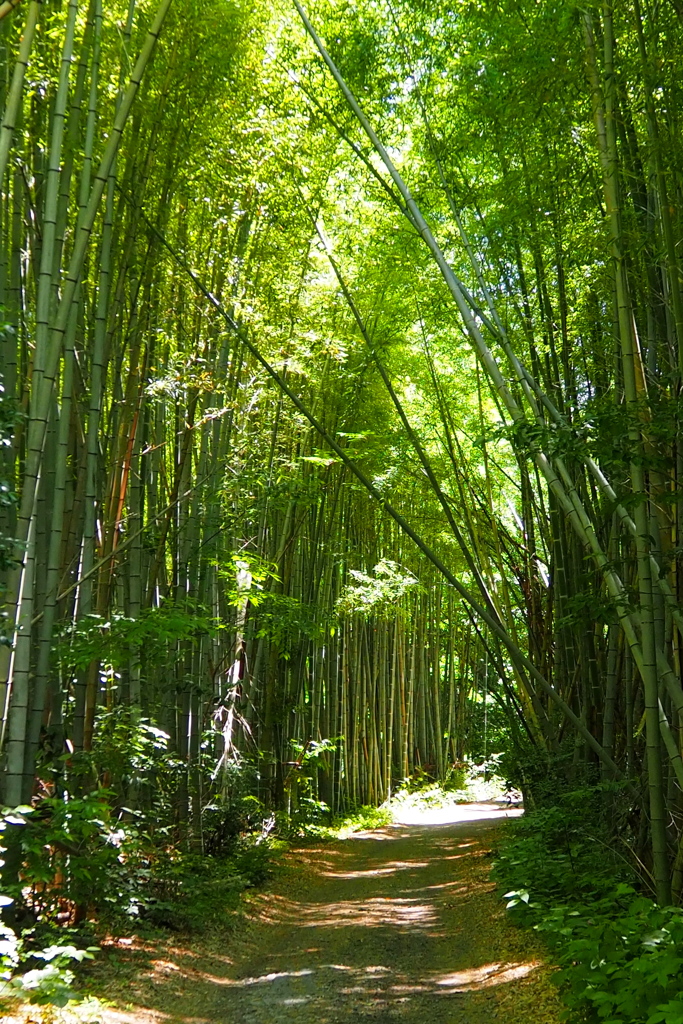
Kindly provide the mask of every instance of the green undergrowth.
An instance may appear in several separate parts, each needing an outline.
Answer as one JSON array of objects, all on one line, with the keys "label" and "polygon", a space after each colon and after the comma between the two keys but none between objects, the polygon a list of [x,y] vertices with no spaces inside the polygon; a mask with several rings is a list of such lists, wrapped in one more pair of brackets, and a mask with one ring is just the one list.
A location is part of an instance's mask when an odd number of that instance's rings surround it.
[{"label": "green undergrowth", "polygon": [[334,831],[336,838],[344,839],[356,833],[383,827],[392,823],[394,819],[390,808],[385,806],[380,807],[364,806],[342,818],[336,823]]},{"label": "green undergrowth", "polygon": [[[238,921],[242,895],[245,890],[263,885],[273,872],[275,861],[287,844],[272,839],[258,843],[253,836],[244,836],[230,856],[217,858],[196,853],[183,853],[164,858],[157,864],[136,896],[137,914],[129,916],[128,927],[138,932],[151,928],[161,928],[172,931],[193,932],[228,929]],[[120,917],[113,922],[124,928],[126,924]]]},{"label": "green undergrowth", "polygon": [[495,757],[482,764],[464,762],[451,766],[443,781],[437,781],[426,771],[418,769],[408,778],[403,780],[393,796],[378,807],[368,805],[343,811],[333,817],[325,804],[310,798],[302,800],[289,813],[277,812],[273,815],[273,834],[295,844],[343,839],[357,832],[382,827],[391,823],[407,811],[426,814],[434,810],[447,810],[460,804],[502,799],[506,792],[506,784],[496,770],[497,762]]},{"label": "green undergrowth", "polygon": [[378,807],[366,805],[361,807],[347,810],[333,817],[325,807],[317,813],[308,815],[299,810],[293,814],[278,811],[274,816],[273,834],[291,845],[306,845],[311,843],[328,842],[347,838],[355,833],[382,827],[392,823],[394,819],[391,809],[387,806]]},{"label": "green undergrowth", "polygon": [[18,998],[35,1004],[60,1007],[80,1000],[75,968],[82,960],[91,960],[104,936],[158,937],[170,933],[224,933],[235,928],[241,919],[245,890],[265,884],[287,844],[262,826],[254,829],[243,815],[229,830],[224,823],[222,842],[214,842],[215,853],[188,849],[188,843],[171,842],[171,836],[151,836],[142,817],[124,819],[112,809],[111,795],[104,789],[85,796],[66,800],[47,799],[37,806],[17,808],[0,813],[0,831],[6,835],[4,851],[13,843],[14,857],[21,865],[19,878],[13,882],[4,869],[0,897],[4,920],[0,925],[0,1004]]},{"label": "green undergrowth", "polygon": [[628,834],[628,803],[619,787],[611,784],[584,788],[560,796],[554,806],[540,809],[508,825],[495,862],[494,875],[504,894],[509,912],[518,923],[535,928],[545,938],[560,969],[554,976],[567,1009],[567,1020],[599,1024],[683,1024],[683,909],[658,906],[641,892],[625,838]]},{"label": "green undergrowth", "polygon": [[409,779],[405,780],[394,796],[385,806],[394,814],[410,811],[446,810],[464,803],[483,802],[501,799],[505,795],[506,787],[504,779],[497,773],[495,759],[481,764],[462,763],[452,767],[447,774],[444,782],[438,782],[423,773],[417,773]]}]

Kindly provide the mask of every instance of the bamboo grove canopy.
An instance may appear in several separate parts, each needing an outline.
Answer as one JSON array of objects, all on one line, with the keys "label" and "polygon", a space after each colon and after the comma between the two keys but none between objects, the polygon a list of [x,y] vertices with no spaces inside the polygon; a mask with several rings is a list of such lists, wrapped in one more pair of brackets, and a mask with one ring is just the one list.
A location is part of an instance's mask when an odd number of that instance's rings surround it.
[{"label": "bamboo grove canopy", "polygon": [[[678,901],[683,883],[681,725],[683,374],[681,64],[683,10],[677,5],[533,3],[279,2],[25,2],[0,5],[4,66],[0,136],[2,536],[0,560],[6,614],[0,663],[5,806],[106,783],[123,806],[157,807],[185,834],[201,834],[204,809],[240,779],[270,808],[379,802],[419,768],[443,779],[455,761],[502,751],[528,791],[551,763],[624,783],[650,838],[648,860],[659,902]],[[162,748],[175,765],[172,785],[161,784],[152,753]]]}]

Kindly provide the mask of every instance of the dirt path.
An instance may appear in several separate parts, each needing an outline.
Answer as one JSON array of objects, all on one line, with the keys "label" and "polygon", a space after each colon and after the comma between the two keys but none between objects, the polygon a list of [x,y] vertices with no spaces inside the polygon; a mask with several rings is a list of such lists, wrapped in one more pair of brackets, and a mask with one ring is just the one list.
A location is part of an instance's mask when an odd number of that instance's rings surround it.
[{"label": "dirt path", "polygon": [[394,825],[335,844],[293,851],[269,891],[253,898],[251,924],[225,948],[201,940],[190,949],[170,943],[163,949],[138,948],[140,963],[132,984],[129,962],[121,996],[127,1011],[106,1013],[112,1024],[147,1020],[201,1024],[348,1024],[367,1021],[378,1024],[483,1024],[497,1020],[512,1024],[557,1024],[559,1004],[533,935],[510,925],[489,878],[491,847],[499,820],[509,811],[471,804],[463,813],[467,820],[447,825]]}]

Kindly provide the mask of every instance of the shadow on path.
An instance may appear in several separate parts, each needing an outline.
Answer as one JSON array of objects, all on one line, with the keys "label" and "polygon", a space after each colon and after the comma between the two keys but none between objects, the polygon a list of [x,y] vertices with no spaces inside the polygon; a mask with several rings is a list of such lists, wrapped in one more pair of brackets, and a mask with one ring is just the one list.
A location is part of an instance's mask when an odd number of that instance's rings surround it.
[{"label": "shadow on path", "polygon": [[470,805],[460,812],[458,822],[412,825],[402,823],[356,836],[343,842],[293,851],[270,891],[252,899],[252,920],[245,933],[224,950],[200,941],[191,949],[168,943],[163,950],[139,945],[128,953],[140,961],[133,983],[121,995],[130,1007],[106,1015],[109,1024],[145,1021],[221,1024],[348,1024],[359,1021],[414,1024],[478,1024],[495,1020],[556,1024],[559,1006],[533,935],[510,926],[489,877],[490,848],[498,821],[517,812],[491,805]]}]

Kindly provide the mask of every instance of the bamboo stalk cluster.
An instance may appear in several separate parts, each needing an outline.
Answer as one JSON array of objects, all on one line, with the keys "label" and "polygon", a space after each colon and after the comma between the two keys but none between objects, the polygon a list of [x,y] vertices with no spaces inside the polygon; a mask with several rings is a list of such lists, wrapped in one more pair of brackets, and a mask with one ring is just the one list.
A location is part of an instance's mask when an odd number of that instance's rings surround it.
[{"label": "bamboo stalk cluster", "polygon": [[[528,701],[525,720],[543,746],[558,749],[557,712],[568,719],[609,776],[627,771],[642,770],[647,786],[653,874],[658,900],[670,902],[673,850],[675,889],[680,891],[679,797],[682,780],[679,729],[681,702],[677,552],[680,513],[678,407],[681,362],[680,271],[677,236],[678,218],[670,197],[680,186],[679,148],[664,143],[674,115],[673,83],[662,69],[677,28],[636,4],[586,13],[574,29],[582,32],[585,87],[592,109],[607,263],[608,301],[596,311],[593,330],[604,320],[612,362],[607,375],[575,321],[584,366],[572,359],[569,310],[578,293],[569,292],[561,234],[567,228],[565,183],[556,176],[545,192],[529,181],[527,155],[532,146],[519,136],[513,158],[531,195],[543,195],[555,234],[553,254],[545,256],[535,214],[511,223],[516,240],[505,247],[488,237],[488,210],[481,206],[461,161],[449,154],[444,135],[457,133],[428,82],[432,108],[426,100],[409,39],[416,29],[392,12],[393,28],[405,59],[443,207],[449,212],[470,266],[454,264],[438,237],[444,215],[429,217],[415,198],[398,162],[378,133],[298,0],[293,0],[311,42],[345,100],[367,149],[382,164],[383,186],[432,259],[485,375],[519,463],[528,563],[523,579],[529,648],[524,652],[510,609],[501,604],[501,588],[486,578],[475,537],[464,535],[449,516],[448,502],[416,436],[410,440],[442,505],[475,585],[468,595],[436,557],[433,562],[492,631],[499,650],[505,650]],[[598,402],[611,401],[625,430],[621,459],[586,443],[586,425]],[[503,178],[511,175],[510,149],[501,138],[511,111],[492,113],[484,98],[479,113],[494,131],[503,124],[488,153]],[[597,630],[589,621],[587,637],[568,627],[572,606],[591,595],[604,601]],[[554,609],[532,584],[539,546],[534,519],[543,533],[540,562],[548,567]],[[488,65],[484,57],[477,74],[501,75],[506,61],[497,51]],[[503,12],[494,37],[487,25],[487,44],[505,49]],[[665,433],[653,426],[665,407],[672,418]],[[621,750],[614,723],[617,704],[625,727]],[[468,19],[460,44],[468,47],[477,17]],[[643,730],[643,763],[636,754],[633,736]],[[527,31],[532,39],[543,31],[542,14]],[[615,18],[622,33],[622,56],[617,58]],[[644,112],[633,113],[635,92],[644,98]],[[547,617],[554,612],[557,634],[547,633]],[[472,241],[467,221],[471,211],[478,240]],[[535,288],[527,282],[530,258],[536,275]],[[595,575],[586,574],[585,559],[592,561]]]},{"label": "bamboo stalk cluster", "polygon": [[[381,801],[418,768],[439,779],[466,754],[487,754],[482,725],[505,722],[520,772],[564,762],[570,775],[623,781],[640,807],[658,900],[678,899],[683,878],[681,845],[680,476],[681,286],[675,11],[659,18],[635,4],[587,12],[559,39],[534,6],[524,30],[550,66],[537,116],[518,25],[504,9],[485,25],[474,10],[460,23],[374,5],[376,65],[361,68],[344,32],[327,47],[297,0],[286,23],[226,4],[196,16],[196,39],[170,2],[113,8],[73,0],[58,11],[31,1],[2,21],[7,61],[0,143],[4,403],[15,423],[5,465],[17,502],[2,505],[4,535],[16,538],[5,586],[12,644],[0,647],[5,804],[27,802],[39,786],[115,785],[126,805],[152,803],[162,777],[104,765],[102,738],[117,719],[132,733],[152,722],[176,760],[169,811],[183,834],[202,835],[202,811],[215,796],[229,803],[234,777],[247,771],[264,805],[295,810],[309,800],[341,805]],[[396,80],[387,94],[381,72],[390,62]],[[179,88],[192,68],[193,90]]]},{"label": "bamboo stalk cluster", "polygon": [[[415,556],[337,464],[316,465],[320,440],[267,378],[244,343],[195,288],[187,270],[191,265],[231,323],[243,321],[249,303],[278,277],[277,228],[259,198],[255,170],[233,169],[215,206],[196,201],[206,183],[206,131],[223,98],[217,96],[191,134],[196,102],[176,90],[194,48],[166,0],[155,10],[132,2],[118,10],[73,0],[60,11],[32,3],[5,24],[5,47],[17,59],[5,84],[0,156],[3,255],[0,290],[4,321],[2,367],[7,415],[16,421],[4,471],[18,500],[3,507],[3,534],[15,540],[4,586],[11,643],[0,647],[4,804],[16,806],[44,793],[73,793],[95,785],[113,786],[125,806],[153,806],[166,779],[111,763],[111,741],[154,724],[176,766],[167,806],[182,835],[202,836],[202,810],[217,794],[227,799],[235,770],[250,765],[256,792],[267,806],[295,808],[307,794],[333,807],[384,800],[399,780],[424,767],[436,776],[465,752],[470,668],[443,629],[443,608],[450,600],[438,582],[401,599],[390,614],[337,613],[351,567],[368,569],[387,556],[411,564]],[[302,375],[293,323],[278,336],[280,374],[320,415],[330,434],[357,426],[344,402],[363,393],[362,365],[344,379],[328,356]],[[218,14],[202,26],[208,56],[194,67],[198,92],[213,90],[216,52],[223,54],[227,29]],[[249,55],[248,29],[226,5],[235,63]],[[324,755],[309,778],[300,754],[327,740]],[[242,121],[234,128],[238,142],[252,130],[247,87]],[[176,145],[180,129],[189,131],[184,151]]]}]

